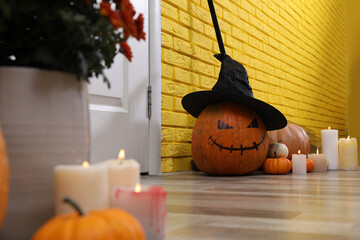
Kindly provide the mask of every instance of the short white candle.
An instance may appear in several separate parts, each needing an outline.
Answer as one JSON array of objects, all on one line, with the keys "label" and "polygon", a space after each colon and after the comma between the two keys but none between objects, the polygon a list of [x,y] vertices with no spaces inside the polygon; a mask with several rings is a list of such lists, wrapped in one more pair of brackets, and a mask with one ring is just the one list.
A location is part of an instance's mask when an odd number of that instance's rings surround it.
[{"label": "short white candle", "polygon": [[340,170],[357,170],[358,166],[358,156],[357,143],[357,139],[355,138],[350,138],[350,135],[347,139],[343,138],[339,138],[339,162]]},{"label": "short white candle", "polygon": [[165,239],[165,220],[167,212],[166,211],[166,193],[164,189],[160,186],[146,186],[139,190],[140,185],[138,185],[136,190],[129,188],[120,187],[114,188],[112,192],[110,197],[111,201],[111,207],[117,207],[124,210],[128,212],[138,219],[142,225],[145,231],[146,235],[146,239],[153,240],[161,240]]},{"label": "short white candle", "polygon": [[314,164],[314,168],[312,172],[327,172],[328,164],[327,158],[325,154],[319,154],[319,149],[317,149],[317,153],[315,154],[308,154],[308,158],[312,160],[313,160]]},{"label": "short white candle", "polygon": [[107,169],[105,166],[93,165],[89,166],[73,165],[59,165],[54,168],[55,182],[55,210],[56,214],[68,213],[74,211],[69,205],[62,202],[64,197],[68,197],[72,199],[80,205],[84,212],[88,212],[92,210],[107,208],[109,205],[109,197],[108,184]]},{"label": "short white candle", "polygon": [[331,170],[336,170],[339,168],[338,151],[338,130],[334,130],[329,127],[327,130],[321,130],[321,135],[322,153],[326,154],[329,164],[328,169]]},{"label": "short white candle", "polygon": [[306,163],[306,156],[305,154],[301,154],[299,149],[298,154],[292,154],[292,173],[295,175],[305,175],[307,174]]},{"label": "short white candle", "polygon": [[109,185],[109,189],[110,193],[114,187],[128,187],[134,190],[136,184],[140,182],[140,164],[136,160],[132,159],[125,160],[125,150],[121,149],[118,156],[118,159],[112,159],[101,162],[99,165],[106,165],[108,169]]},{"label": "short white candle", "polygon": [[109,185],[109,190],[110,190],[114,187],[124,186],[125,187],[135,188],[136,184],[140,182],[140,167],[139,163],[135,160],[131,159],[127,160],[121,160],[123,161],[115,160],[108,160],[106,161],[108,165]]}]

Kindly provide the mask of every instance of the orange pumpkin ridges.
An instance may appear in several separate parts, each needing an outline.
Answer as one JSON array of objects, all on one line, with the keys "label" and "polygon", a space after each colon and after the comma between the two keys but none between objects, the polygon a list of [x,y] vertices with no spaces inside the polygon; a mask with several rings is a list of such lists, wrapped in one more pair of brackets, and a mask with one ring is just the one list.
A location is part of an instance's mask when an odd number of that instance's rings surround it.
[{"label": "orange pumpkin ridges", "polygon": [[2,129],[0,125],[0,230],[5,217],[7,206],[9,190],[9,163],[7,151],[5,141],[2,133]]},{"label": "orange pumpkin ridges", "polygon": [[296,154],[299,150],[304,154],[309,154],[310,152],[310,141],[309,137],[304,129],[299,126],[295,124],[288,124],[286,127],[281,129],[272,131],[268,131],[269,139],[269,144],[276,143],[280,141],[287,146],[289,151],[288,156],[287,158],[291,160],[292,158],[292,154]]},{"label": "orange pumpkin ridges", "polygon": [[209,106],[202,111],[197,120],[193,130],[192,141],[192,154],[194,162],[199,169],[208,174],[213,175],[239,175],[249,173],[256,170],[261,167],[266,157],[268,146],[268,139],[265,126],[262,120],[252,108],[231,102],[220,102]]},{"label": "orange pumpkin ridges", "polygon": [[263,165],[263,170],[266,172],[264,173],[273,174],[285,174],[289,172],[291,168],[291,161],[284,157],[279,157],[281,158],[267,158],[265,161]]},{"label": "orange pumpkin ridges", "polygon": [[112,208],[100,210],[95,210],[83,216],[83,213],[76,203],[67,198],[65,202],[69,203],[77,210],[74,213],[55,216],[38,229],[32,238],[32,240],[49,240],[82,239],[86,240],[107,239],[122,239],[145,240],[144,230],[138,220],[128,213],[119,209]]}]

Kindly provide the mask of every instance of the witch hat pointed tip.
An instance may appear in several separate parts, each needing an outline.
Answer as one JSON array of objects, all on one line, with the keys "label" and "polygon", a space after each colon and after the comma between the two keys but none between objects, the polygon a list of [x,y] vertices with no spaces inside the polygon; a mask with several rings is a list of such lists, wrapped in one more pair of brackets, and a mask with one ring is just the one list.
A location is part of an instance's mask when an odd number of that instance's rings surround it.
[{"label": "witch hat pointed tip", "polygon": [[220,54],[215,54],[214,57],[216,58],[221,62],[223,62],[224,58],[225,60],[226,54],[224,53],[218,53]]}]

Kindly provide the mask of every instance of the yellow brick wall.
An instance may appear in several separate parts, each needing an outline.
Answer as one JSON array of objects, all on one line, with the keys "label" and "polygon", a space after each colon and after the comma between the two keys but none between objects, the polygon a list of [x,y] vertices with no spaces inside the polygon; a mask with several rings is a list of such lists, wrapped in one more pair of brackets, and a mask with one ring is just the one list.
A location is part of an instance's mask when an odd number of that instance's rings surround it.
[{"label": "yellow brick wall", "polygon": [[358,141],[358,155],[360,158],[360,149],[359,145],[360,139],[360,96],[359,92],[360,88],[360,13],[360,0],[346,0],[347,20],[347,26],[348,62],[349,86],[348,106],[349,112],[349,135],[352,137],[356,137]]},{"label": "yellow brick wall", "polygon": [[[341,0],[214,0],[215,7],[227,54],[244,65],[248,73],[255,97],[275,106],[286,116],[289,121],[301,125],[309,133],[313,146],[320,146],[320,130],[330,126],[339,130],[340,137],[348,134],[347,96],[346,31],[345,2]],[[212,55],[219,52],[210,14],[208,8],[207,0],[161,0],[162,30],[162,132],[163,136],[161,152],[162,160],[162,172],[172,172],[190,169],[192,128],[196,120],[183,109],[181,103],[182,97],[188,93],[200,90],[210,90],[216,82],[221,65]]]}]

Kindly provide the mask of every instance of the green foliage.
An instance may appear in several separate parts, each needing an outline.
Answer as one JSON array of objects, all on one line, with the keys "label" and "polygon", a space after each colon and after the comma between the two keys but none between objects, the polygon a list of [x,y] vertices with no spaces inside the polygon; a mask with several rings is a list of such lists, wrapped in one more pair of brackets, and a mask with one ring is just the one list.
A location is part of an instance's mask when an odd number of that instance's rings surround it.
[{"label": "green foliage", "polygon": [[117,45],[124,40],[121,31],[114,29],[107,17],[100,15],[95,0],[88,1],[84,0],[58,0],[54,1],[44,0],[0,0],[0,65],[7,66],[27,66],[62,71],[75,74],[79,78],[87,79],[92,76],[104,76],[104,80],[110,88],[110,84],[103,73],[104,69],[110,67],[116,54],[122,51]]}]

